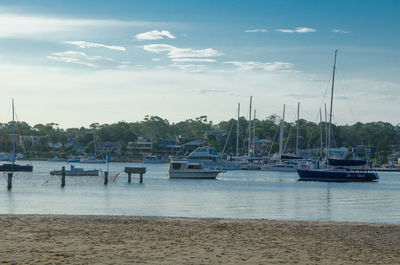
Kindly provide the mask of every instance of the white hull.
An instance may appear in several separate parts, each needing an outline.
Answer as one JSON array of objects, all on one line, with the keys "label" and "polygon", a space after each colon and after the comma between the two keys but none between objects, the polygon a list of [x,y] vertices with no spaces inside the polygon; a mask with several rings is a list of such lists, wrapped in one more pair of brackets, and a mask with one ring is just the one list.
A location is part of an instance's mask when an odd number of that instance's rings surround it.
[{"label": "white hull", "polygon": [[262,166],[261,169],[263,171],[267,171],[284,172],[297,172],[297,170],[298,168],[293,166],[277,165],[264,165],[266,166]]},{"label": "white hull", "polygon": [[219,171],[210,170],[210,171],[203,170],[201,171],[193,171],[187,170],[185,171],[180,171],[182,172],[177,171],[173,172],[169,172],[169,175],[171,179],[216,179],[217,175],[218,175]]},{"label": "white hull", "polygon": [[236,162],[232,161],[219,161],[205,160],[191,159],[187,159],[187,161],[201,164],[203,168],[213,169],[226,170],[240,170],[240,168],[238,164]]}]

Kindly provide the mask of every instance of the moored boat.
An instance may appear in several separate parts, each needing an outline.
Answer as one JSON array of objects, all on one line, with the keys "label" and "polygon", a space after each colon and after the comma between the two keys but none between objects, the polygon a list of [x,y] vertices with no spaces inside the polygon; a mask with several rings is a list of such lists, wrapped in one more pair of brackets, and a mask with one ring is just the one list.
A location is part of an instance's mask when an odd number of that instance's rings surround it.
[{"label": "moored boat", "polygon": [[217,175],[221,172],[223,172],[221,170],[209,169],[204,169],[200,163],[193,163],[186,161],[171,161],[169,165],[169,177],[172,179],[216,179]]},{"label": "moored boat", "polygon": [[[75,168],[75,166],[71,165],[70,166],[70,170],[65,170],[65,175],[68,176],[98,176],[99,174],[99,170],[95,169],[91,170],[85,170],[82,168]],[[54,170],[50,172],[50,175],[61,175],[63,171],[59,170]]]}]

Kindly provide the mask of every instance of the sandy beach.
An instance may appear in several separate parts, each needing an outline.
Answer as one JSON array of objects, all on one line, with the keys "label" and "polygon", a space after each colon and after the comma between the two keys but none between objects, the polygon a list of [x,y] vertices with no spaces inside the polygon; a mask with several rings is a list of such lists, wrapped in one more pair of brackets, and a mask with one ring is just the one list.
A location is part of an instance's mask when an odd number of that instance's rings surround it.
[{"label": "sandy beach", "polygon": [[53,263],[86,264],[400,264],[400,225],[333,222],[278,221],[262,220],[210,219],[147,217],[104,216],[21,215],[0,215],[0,252],[1,262],[8,264],[49,264]]}]

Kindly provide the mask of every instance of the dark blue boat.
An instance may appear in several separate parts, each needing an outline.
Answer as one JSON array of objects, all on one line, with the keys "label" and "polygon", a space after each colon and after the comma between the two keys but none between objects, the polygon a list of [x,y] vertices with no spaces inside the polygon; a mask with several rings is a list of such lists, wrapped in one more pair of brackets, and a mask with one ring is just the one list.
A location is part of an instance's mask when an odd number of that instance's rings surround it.
[{"label": "dark blue boat", "polygon": [[354,171],[346,169],[307,169],[303,170],[299,168],[297,171],[299,175],[299,181],[313,181],[336,182],[369,182],[376,181],[380,178],[376,172],[360,171]]},{"label": "dark blue boat", "polygon": [[0,165],[0,172],[32,172],[33,170],[33,166],[31,165],[27,165],[9,164],[2,164],[4,165]]}]

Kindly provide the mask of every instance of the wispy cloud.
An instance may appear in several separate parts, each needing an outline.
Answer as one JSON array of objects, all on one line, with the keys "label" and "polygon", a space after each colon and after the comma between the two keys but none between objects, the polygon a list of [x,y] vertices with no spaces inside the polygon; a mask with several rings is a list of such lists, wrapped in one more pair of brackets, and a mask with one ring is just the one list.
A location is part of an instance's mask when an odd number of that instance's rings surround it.
[{"label": "wispy cloud", "polygon": [[257,62],[249,61],[245,62],[241,61],[229,61],[231,62],[226,62],[227,64],[231,64],[235,66],[240,70],[248,71],[253,70],[276,71],[279,70],[287,70],[292,68],[293,64],[292,63],[280,62]]},{"label": "wispy cloud", "polygon": [[344,34],[348,34],[352,32],[340,29],[332,29],[331,32],[336,33]]},{"label": "wispy cloud", "polygon": [[175,39],[176,37],[166,30],[158,31],[159,30],[154,30],[152,31],[146,32],[138,34],[134,37],[138,40],[157,40],[167,38],[171,39]]},{"label": "wispy cloud", "polygon": [[307,33],[316,32],[316,29],[304,27],[298,27],[294,29],[278,29],[275,31],[286,33]]},{"label": "wispy cloud", "polygon": [[126,48],[121,46],[112,46],[103,44],[86,42],[87,41],[66,41],[63,43],[75,45],[79,47],[80,48],[92,48],[99,47],[114,50],[122,51],[126,51]]},{"label": "wispy cloud", "polygon": [[60,52],[54,53],[51,55],[47,56],[48,59],[62,62],[69,63],[84,65],[91,67],[98,67],[100,66],[96,64],[93,62],[104,61],[113,61],[113,59],[111,58],[100,56],[90,56],[83,52],[73,51],[63,51],[65,52]]},{"label": "wispy cloud", "polygon": [[177,68],[186,72],[196,73],[200,73],[205,72],[206,68],[204,65],[192,64],[185,64],[175,63],[168,66],[172,67]]},{"label": "wispy cloud", "polygon": [[203,49],[180,48],[175,47],[175,46],[164,44],[150,44],[148,45],[144,45],[142,48],[147,51],[155,53],[167,52],[169,58],[173,59],[176,58],[202,58],[220,56],[224,54],[220,52],[211,48]]},{"label": "wispy cloud", "polygon": [[264,32],[268,32],[268,30],[264,29],[248,29],[250,30],[245,30],[245,32],[250,33]]},{"label": "wispy cloud", "polygon": [[111,27],[139,27],[153,25],[158,27],[160,23],[145,21],[134,21],[112,20],[86,19],[66,18],[62,18],[47,16],[26,15],[7,13],[0,13],[0,38],[17,37],[25,37],[29,36],[36,37],[45,34],[52,36],[56,33],[62,33],[81,32],[86,30],[89,28],[99,28],[103,29]]},{"label": "wispy cloud", "polygon": [[199,58],[173,58],[175,59],[170,59],[174,62],[216,62],[216,60],[215,59]]}]

